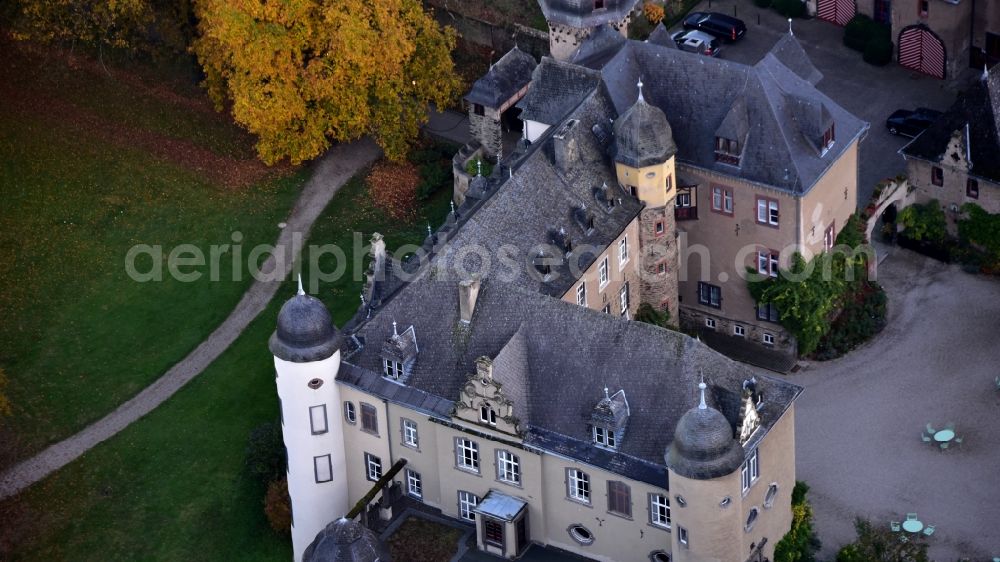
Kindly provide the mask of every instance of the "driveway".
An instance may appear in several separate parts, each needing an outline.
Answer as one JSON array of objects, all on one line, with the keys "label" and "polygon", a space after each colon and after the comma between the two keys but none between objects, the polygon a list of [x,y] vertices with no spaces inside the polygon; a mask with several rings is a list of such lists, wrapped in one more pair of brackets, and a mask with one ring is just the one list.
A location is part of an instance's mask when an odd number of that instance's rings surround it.
[{"label": "driveway", "polygon": [[[854,538],[852,523],[855,514],[870,517],[878,526],[901,520],[909,512],[916,512],[923,523],[937,526],[934,536],[929,539],[931,559],[951,562],[960,556],[983,560],[1000,555],[1000,393],[995,390],[994,377],[1000,374],[1000,280],[967,274],[958,269],[898,248],[879,268],[880,280],[889,295],[889,325],[876,339],[845,357],[835,361],[811,364],[789,379],[806,387],[796,407],[796,477],[812,486],[810,498],[815,508],[816,529],[824,544],[824,556],[832,557],[838,547]],[[957,449],[944,451],[921,441],[921,430],[929,421],[937,427],[953,421],[964,442]]]},{"label": "driveway", "polygon": [[[889,135],[884,126],[885,119],[896,109],[922,106],[942,110],[947,109],[955,99],[955,85],[905,70],[894,63],[884,67],[875,67],[864,62],[860,53],[847,48],[842,44],[843,28],[818,19],[807,20],[795,19],[792,24],[794,33],[814,65],[823,73],[824,77],[817,85],[819,90],[861,119],[871,123],[871,129],[862,144],[859,177],[859,208],[868,202],[877,181],[906,172],[904,162],[897,152],[909,139]],[[715,11],[735,15],[746,22],[749,31],[739,43],[725,45],[720,57],[753,65],[762,58],[782,35],[788,32],[788,21],[772,10],[759,8],[745,0],[704,0],[693,11]]]}]

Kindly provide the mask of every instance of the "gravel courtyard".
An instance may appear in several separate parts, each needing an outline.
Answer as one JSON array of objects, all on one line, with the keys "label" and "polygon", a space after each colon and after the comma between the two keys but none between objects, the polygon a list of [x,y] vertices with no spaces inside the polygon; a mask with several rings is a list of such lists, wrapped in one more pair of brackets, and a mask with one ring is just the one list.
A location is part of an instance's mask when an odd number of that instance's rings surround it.
[{"label": "gravel courtyard", "polygon": [[[889,295],[889,326],[874,340],[840,360],[810,364],[789,379],[805,387],[796,409],[797,478],[810,484],[817,530],[824,543],[823,556],[831,559],[839,546],[854,539],[853,516],[864,515],[879,524],[902,520],[907,512],[917,512],[922,522],[937,526],[937,532],[928,541],[932,560],[952,562],[961,556],[983,561],[1000,555],[1000,392],[995,390],[994,378],[1000,373],[1000,281],[963,272],[959,269],[898,248],[879,267],[879,279]],[[965,442],[956,449],[943,452],[921,441],[921,429],[929,422],[937,427],[952,421]]]}]

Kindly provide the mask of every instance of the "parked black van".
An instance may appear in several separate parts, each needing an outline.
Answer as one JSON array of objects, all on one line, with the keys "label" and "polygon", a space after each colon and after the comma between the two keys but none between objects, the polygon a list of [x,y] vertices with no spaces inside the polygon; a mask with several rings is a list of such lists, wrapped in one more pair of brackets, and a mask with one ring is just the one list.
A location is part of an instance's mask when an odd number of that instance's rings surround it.
[{"label": "parked black van", "polygon": [[692,12],[683,22],[684,29],[696,29],[710,34],[727,42],[734,42],[742,38],[746,31],[746,24],[741,20],[724,14],[713,12]]}]

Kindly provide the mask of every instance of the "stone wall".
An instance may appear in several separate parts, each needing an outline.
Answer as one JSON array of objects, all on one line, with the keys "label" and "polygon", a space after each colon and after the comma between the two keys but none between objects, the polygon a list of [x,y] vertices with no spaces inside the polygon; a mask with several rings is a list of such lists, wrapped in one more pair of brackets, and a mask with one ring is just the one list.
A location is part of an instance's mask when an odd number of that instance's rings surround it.
[{"label": "stone wall", "polygon": [[453,200],[456,206],[461,206],[465,200],[465,195],[469,188],[469,184],[474,174],[469,174],[466,170],[466,166],[469,161],[482,157],[483,153],[483,148],[477,141],[474,141],[462,147],[455,155],[452,160],[453,174]]},{"label": "stone wall", "polygon": [[[680,306],[680,326],[683,330],[695,332],[707,330],[713,330],[721,334],[731,337],[740,337],[734,335],[734,326],[739,325],[744,327],[745,334],[742,338],[765,348],[797,355],[797,343],[793,335],[777,323],[766,323],[754,324],[728,318],[707,312],[700,307],[688,306]],[[771,334],[774,339],[774,344],[765,344],[763,340],[765,334]],[[713,328],[707,326],[707,319],[715,320],[715,327]]]},{"label": "stone wall", "polygon": [[[647,207],[641,211],[639,232],[640,240],[640,255],[641,261],[640,298],[642,302],[647,303],[659,310],[665,310],[669,312],[671,324],[678,325],[678,280],[679,266],[675,222],[672,202],[670,205],[652,208]],[[665,265],[665,272],[659,273],[660,264]],[[661,233],[657,234],[657,223],[661,225]]]}]

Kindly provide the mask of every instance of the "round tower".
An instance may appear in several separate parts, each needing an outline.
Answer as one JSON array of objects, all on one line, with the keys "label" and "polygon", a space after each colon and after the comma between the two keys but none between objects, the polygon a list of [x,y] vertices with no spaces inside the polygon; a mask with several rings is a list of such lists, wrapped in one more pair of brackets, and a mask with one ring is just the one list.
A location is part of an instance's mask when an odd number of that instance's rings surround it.
[{"label": "round tower", "polygon": [[624,36],[627,36],[627,26],[639,0],[538,0],[549,27],[550,55],[557,60],[568,60],[572,54],[593,31],[597,27],[604,24],[610,25]]},{"label": "round tower", "polygon": [[303,562],[391,562],[390,554],[387,548],[372,531],[364,527],[358,522],[344,518],[340,518],[328,525],[318,533],[313,541],[306,549],[303,556]]},{"label": "round tower", "polygon": [[699,405],[685,413],[678,422],[673,441],[664,458],[668,467],[672,528],[672,560],[679,562],[711,560],[744,560],[747,554],[742,549],[744,534],[741,525],[741,491],[740,468],[744,460],[744,450],[734,435],[733,427],[721,412],[707,405],[705,398],[706,383],[702,382],[699,386],[701,396]]},{"label": "round tower", "polygon": [[675,155],[677,151],[670,125],[663,111],[645,100],[642,91],[642,81],[637,84],[638,93],[636,102],[614,121],[613,126],[616,176],[623,189],[644,203],[645,207],[640,214],[640,245],[642,254],[640,300],[658,309],[669,311],[671,323],[678,323],[678,257],[675,210],[676,184]]},{"label": "round tower", "polygon": [[345,452],[339,391],[335,380],[341,363],[340,336],[326,307],[317,299],[304,293],[300,277],[298,292],[282,306],[278,316],[277,327],[269,342],[276,369],[276,383],[280,402],[283,437],[288,459],[288,487],[292,508],[292,532],[294,560],[300,562],[306,548],[327,523],[340,517],[348,511]]}]

